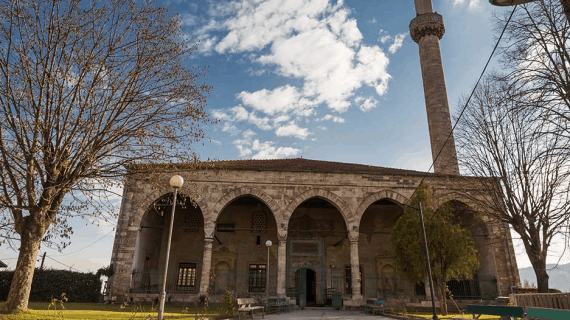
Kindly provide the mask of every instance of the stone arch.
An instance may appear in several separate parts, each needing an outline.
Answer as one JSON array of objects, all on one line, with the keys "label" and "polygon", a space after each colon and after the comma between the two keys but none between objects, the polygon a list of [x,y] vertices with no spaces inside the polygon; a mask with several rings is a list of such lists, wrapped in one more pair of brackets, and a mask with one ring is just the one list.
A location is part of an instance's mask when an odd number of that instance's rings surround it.
[{"label": "stone arch", "polygon": [[278,203],[270,196],[261,190],[257,188],[251,187],[240,187],[233,190],[223,195],[218,201],[213,208],[210,218],[212,222],[217,220],[220,214],[226,206],[236,199],[242,196],[250,196],[255,198],[259,200],[267,206],[270,210],[275,220],[275,221],[279,222],[278,216],[279,218],[280,209]]},{"label": "stone arch", "polygon": [[335,194],[327,190],[323,189],[318,189],[314,188],[304,192],[296,196],[289,204],[286,208],[283,213],[283,222],[287,224],[293,213],[296,208],[304,202],[304,201],[314,197],[323,199],[331,203],[341,214],[348,229],[350,229],[349,224],[352,221],[349,219],[350,215],[350,209],[348,205],[339,197]]},{"label": "stone arch", "polygon": [[[141,228],[140,227],[142,220],[145,215],[149,210],[151,205],[159,200],[169,196],[173,192],[167,192],[157,197],[149,196],[143,198],[141,202],[140,207],[144,210],[142,210],[137,214],[133,217],[130,218],[129,225]],[[195,201],[197,205],[201,211],[205,225],[206,220],[207,216],[208,205],[206,200],[199,194],[194,198],[191,196],[184,193],[179,193],[178,197],[182,196],[190,198]],[[129,201],[133,201],[132,199]]]},{"label": "stone arch", "polygon": [[390,190],[382,190],[371,195],[367,197],[362,201],[358,207],[355,212],[355,216],[354,217],[359,226],[362,216],[367,209],[369,207],[375,202],[382,199],[386,199],[391,200],[400,204],[405,204],[409,199],[400,194],[394,191]]}]

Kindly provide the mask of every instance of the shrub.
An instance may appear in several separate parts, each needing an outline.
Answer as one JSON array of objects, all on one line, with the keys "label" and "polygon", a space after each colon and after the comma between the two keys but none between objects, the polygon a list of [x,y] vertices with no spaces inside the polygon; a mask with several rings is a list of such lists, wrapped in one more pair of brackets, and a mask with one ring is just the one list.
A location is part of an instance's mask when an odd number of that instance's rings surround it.
[{"label": "shrub", "polygon": [[[30,301],[52,301],[53,298],[60,297],[64,292],[69,302],[97,302],[100,296],[101,282],[98,276],[92,273],[86,273],[63,270],[42,270],[36,269],[34,274],[30,296]],[[6,300],[9,292],[11,282],[14,272],[12,271],[0,271],[0,300]]]}]

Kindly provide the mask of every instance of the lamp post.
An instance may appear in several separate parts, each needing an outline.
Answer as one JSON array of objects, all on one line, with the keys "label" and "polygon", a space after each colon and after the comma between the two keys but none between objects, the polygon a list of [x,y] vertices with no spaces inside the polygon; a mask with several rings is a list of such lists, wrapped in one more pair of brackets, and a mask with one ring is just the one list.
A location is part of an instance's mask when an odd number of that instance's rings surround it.
[{"label": "lamp post", "polygon": [[[537,0],[489,0],[489,1],[492,5],[499,6],[512,6],[532,2]],[[562,4],[564,12],[570,24],[570,0],[559,0]]]},{"label": "lamp post", "polygon": [[165,301],[166,291],[167,273],[169,261],[169,257],[171,242],[174,220],[178,189],[182,187],[184,181],[182,177],[178,175],[176,175],[170,178],[170,185],[174,190],[171,216],[169,232],[167,244],[166,256],[164,270],[164,274],[162,286],[162,289],[160,293],[160,298],[158,311],[157,320],[162,320],[163,318]]},{"label": "lamp post", "polygon": [[265,244],[266,244],[267,248],[267,260],[266,279],[266,300],[268,299],[269,275],[269,261],[270,247],[272,246],[272,242],[271,240],[267,240]]},{"label": "lamp post", "polygon": [[436,313],[435,300],[431,268],[429,253],[425,228],[422,209],[421,202],[418,202],[418,208],[405,204],[403,205],[405,206],[419,211],[420,223],[422,231],[424,247],[424,251],[426,259],[426,263],[428,275],[428,278],[430,289],[431,300],[432,304],[433,320],[439,320]]}]

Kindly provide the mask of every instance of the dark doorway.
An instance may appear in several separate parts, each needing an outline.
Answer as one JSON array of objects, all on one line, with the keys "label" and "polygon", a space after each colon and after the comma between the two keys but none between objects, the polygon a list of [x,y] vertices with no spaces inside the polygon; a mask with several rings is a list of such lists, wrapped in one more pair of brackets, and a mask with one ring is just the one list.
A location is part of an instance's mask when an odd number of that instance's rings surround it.
[{"label": "dark doorway", "polygon": [[306,268],[302,268],[295,271],[296,294],[296,299],[297,303],[302,309],[306,306],[316,306],[316,273],[314,270]]},{"label": "dark doorway", "polygon": [[307,269],[307,278],[306,282],[307,286],[307,306],[311,307],[312,306],[316,306],[316,273],[315,271],[311,269]]}]

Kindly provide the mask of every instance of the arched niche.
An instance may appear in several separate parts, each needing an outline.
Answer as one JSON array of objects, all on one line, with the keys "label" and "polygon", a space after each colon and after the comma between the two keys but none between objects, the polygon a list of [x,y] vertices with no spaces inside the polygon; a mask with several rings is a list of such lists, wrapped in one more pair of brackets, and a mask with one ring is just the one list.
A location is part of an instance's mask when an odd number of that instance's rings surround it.
[{"label": "arched niche", "polygon": [[323,304],[326,296],[325,289],[332,289],[345,294],[346,283],[350,283],[350,278],[345,278],[345,269],[350,267],[350,243],[348,237],[348,229],[344,218],[337,206],[327,199],[321,196],[315,196],[304,200],[293,209],[288,224],[287,251],[287,287],[295,287],[299,285],[295,280],[295,270],[308,268],[314,270],[317,278],[315,290],[316,304]]},{"label": "arched niche", "polygon": [[[244,194],[229,201],[221,210],[216,220],[212,256],[213,267],[224,266],[223,275],[226,279],[219,283],[215,280],[215,294],[221,294],[222,287],[227,282],[227,287],[235,291],[238,296],[249,296],[265,292],[266,285],[264,277],[258,274],[266,272],[268,253],[270,258],[269,271],[270,278],[275,280],[269,282],[269,295],[275,295],[276,289],[277,265],[277,249],[278,245],[276,220],[273,213],[267,204],[258,197],[250,194]],[[268,249],[265,244],[269,239],[273,245]],[[220,275],[216,274],[216,278]]]},{"label": "arched niche", "polygon": [[[200,207],[187,196],[180,194],[177,198],[171,241],[167,285],[167,292],[171,294],[184,293],[194,293],[198,291],[199,285],[199,275],[201,271],[204,242],[204,218]],[[168,193],[152,202],[141,219],[133,258],[131,291],[136,292],[153,293],[161,286],[164,269],[170,224],[172,214],[173,194]]]},{"label": "arched niche", "polygon": [[[364,210],[361,216],[359,231],[360,231],[359,242],[359,260],[362,271],[362,279],[361,283],[364,295],[371,298],[379,296],[385,298],[393,297],[399,294],[408,295],[414,295],[412,282],[402,279],[398,279],[394,267],[394,261],[392,255],[391,236],[394,224],[403,213],[403,207],[398,201],[391,198],[382,198],[370,203]],[[389,280],[386,275],[387,270],[391,270]]]}]

